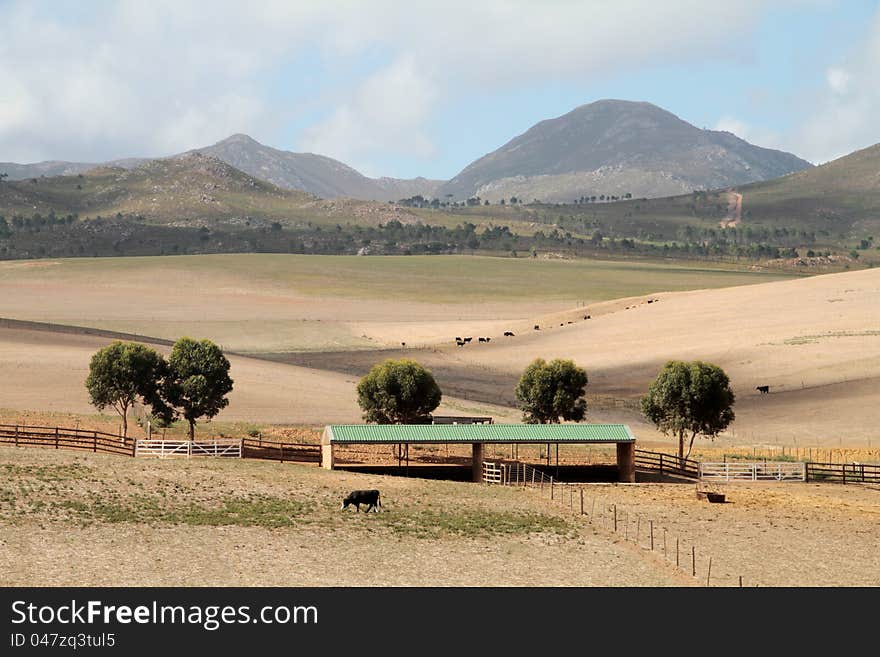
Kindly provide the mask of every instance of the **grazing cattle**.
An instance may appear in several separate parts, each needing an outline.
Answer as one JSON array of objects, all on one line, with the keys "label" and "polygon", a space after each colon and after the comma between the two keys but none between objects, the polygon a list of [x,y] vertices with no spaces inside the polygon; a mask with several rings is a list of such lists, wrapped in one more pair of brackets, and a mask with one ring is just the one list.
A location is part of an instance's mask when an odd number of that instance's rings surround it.
[{"label": "grazing cattle", "polygon": [[401,342],[401,345],[404,349],[406,346],[406,342]]},{"label": "grazing cattle", "polygon": [[539,325],[534,325],[534,330],[540,330],[540,329]]},{"label": "grazing cattle", "polygon": [[507,331],[502,334],[506,337],[514,337],[514,333],[510,331]]},{"label": "grazing cattle", "polygon": [[485,338],[483,337],[479,337],[478,340],[478,342],[482,343],[485,342]]},{"label": "grazing cattle", "polygon": [[486,337],[485,340],[485,342],[489,343],[491,339],[490,337]]},{"label": "grazing cattle", "polygon": [[460,347],[465,345],[466,344],[464,341],[458,340],[460,341],[456,341],[456,345]]},{"label": "grazing cattle", "polygon": [[462,341],[462,338],[458,336],[456,336],[455,339],[456,342]]},{"label": "grazing cattle", "polygon": [[762,394],[768,394],[769,392],[769,385],[760,385],[762,386],[757,386],[756,389],[757,390]]},{"label": "grazing cattle", "polygon": [[655,301],[652,299],[648,299],[647,302],[649,304],[651,304]]},{"label": "grazing cattle", "polygon": [[468,343],[472,341],[472,337],[467,337],[462,340],[466,343]]},{"label": "grazing cattle", "polygon": [[584,318],[584,320],[588,320],[592,318],[591,317],[590,315],[585,315]]},{"label": "grazing cattle", "polygon": [[559,326],[561,327],[564,326],[563,322],[562,324],[561,322]]},{"label": "grazing cattle", "polygon": [[571,324],[573,323],[572,321],[568,321],[567,324]]},{"label": "grazing cattle", "polygon": [[350,505],[354,505],[359,513],[361,504],[367,505],[367,511],[374,510],[378,513],[381,506],[380,491],[375,489],[371,490],[356,490],[351,492],[348,496],[344,498],[343,503],[340,510],[344,510]]}]

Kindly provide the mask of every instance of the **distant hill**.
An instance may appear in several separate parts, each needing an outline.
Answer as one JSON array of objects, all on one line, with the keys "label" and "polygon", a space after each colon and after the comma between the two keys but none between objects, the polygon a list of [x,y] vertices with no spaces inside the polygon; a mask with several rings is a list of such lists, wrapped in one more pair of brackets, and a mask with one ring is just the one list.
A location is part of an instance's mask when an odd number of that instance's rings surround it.
[{"label": "distant hill", "polygon": [[832,238],[856,239],[871,236],[880,241],[880,143],[819,166],[770,181],[742,186],[737,189],[742,195],[742,209],[745,225],[756,222],[796,224],[830,234]]},{"label": "distant hill", "polygon": [[[343,163],[325,156],[308,153],[296,153],[276,149],[263,145],[246,135],[236,134],[213,145],[188,151],[182,155],[199,153],[214,157],[246,173],[283,189],[304,191],[322,198],[347,198],[382,201],[395,200],[416,195],[431,196],[444,181],[421,179],[369,178]],[[100,164],[76,162],[50,161],[31,164],[0,163],[0,172],[7,172],[10,180],[25,180],[34,178],[80,174],[97,167],[136,168],[151,160],[144,158],[128,158]],[[164,160],[181,157],[175,155]]]},{"label": "distant hill", "polygon": [[297,153],[275,149],[264,145],[246,135],[236,134],[209,147],[201,148],[195,151],[218,158],[240,170],[285,189],[302,190],[323,198],[348,198],[384,201],[406,198],[416,194],[431,195],[442,182],[419,178],[408,180],[389,178],[371,179],[345,164],[329,157],[308,153]]},{"label": "distant hill", "polygon": [[74,175],[3,182],[0,186],[0,214],[20,214],[29,216],[35,213],[77,214],[83,217],[126,215],[140,215],[151,221],[161,223],[248,216],[254,214],[269,217],[285,215],[314,198],[304,193],[285,190],[246,174],[215,158],[194,154],[159,160],[152,160],[130,169],[105,166]]},{"label": "distant hill", "polygon": [[493,201],[516,196],[527,201],[570,202],[582,196],[631,194],[636,197],[662,197],[699,190],[723,188],[773,178],[812,167],[810,163],[791,154],[752,145],[730,133],[699,129],[651,103],[614,100],[601,100],[578,108],[558,118],[542,121],[495,151],[473,162],[437,191],[440,196],[451,194],[459,200],[474,196]]}]

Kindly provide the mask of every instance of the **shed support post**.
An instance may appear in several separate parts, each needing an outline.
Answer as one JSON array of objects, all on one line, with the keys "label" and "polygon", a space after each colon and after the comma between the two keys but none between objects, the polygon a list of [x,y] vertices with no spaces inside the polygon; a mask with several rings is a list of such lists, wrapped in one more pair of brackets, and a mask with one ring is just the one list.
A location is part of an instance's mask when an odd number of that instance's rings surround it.
[{"label": "shed support post", "polygon": [[331,441],[331,436],[328,428],[326,427],[321,439],[321,467],[325,469],[332,470],[335,464],[334,456],[334,446]]},{"label": "shed support post", "polygon": [[620,442],[616,444],[618,473],[618,481],[625,483],[635,483],[635,469],[634,452],[635,442]]},{"label": "shed support post", "polygon": [[482,482],[482,464],[484,457],[484,443],[472,443],[472,482]]}]

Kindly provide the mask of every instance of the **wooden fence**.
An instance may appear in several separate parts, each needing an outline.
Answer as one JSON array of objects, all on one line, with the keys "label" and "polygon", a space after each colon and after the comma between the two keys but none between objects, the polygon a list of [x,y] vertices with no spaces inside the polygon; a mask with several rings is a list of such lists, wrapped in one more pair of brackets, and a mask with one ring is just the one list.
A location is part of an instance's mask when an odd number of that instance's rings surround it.
[{"label": "wooden fence", "polygon": [[135,442],[130,438],[126,438],[119,435],[96,431],[71,428],[13,425],[0,425],[0,444],[61,449],[76,449],[130,456],[134,456]]},{"label": "wooden fence", "polygon": [[806,464],[802,462],[699,462],[699,479],[705,481],[727,482],[736,481],[806,481]]},{"label": "wooden fence", "polygon": [[817,463],[807,462],[805,466],[805,480],[813,482],[823,482],[849,484],[858,483],[880,484],[880,465],[874,464],[846,463]]},{"label": "wooden fence", "polygon": [[321,460],[321,446],[299,443],[289,443],[265,441],[261,439],[244,438],[241,442],[243,458],[257,459],[320,464]]},{"label": "wooden fence", "polygon": [[692,479],[699,479],[699,462],[689,459],[680,459],[676,456],[657,452],[635,449],[634,456],[636,470],[647,471],[657,473],[661,476],[669,475]]},{"label": "wooden fence", "polygon": [[151,456],[162,458],[182,457],[186,458],[197,457],[221,457],[242,458],[241,440],[236,439],[206,440],[191,441],[186,440],[140,439],[135,442],[135,457]]}]

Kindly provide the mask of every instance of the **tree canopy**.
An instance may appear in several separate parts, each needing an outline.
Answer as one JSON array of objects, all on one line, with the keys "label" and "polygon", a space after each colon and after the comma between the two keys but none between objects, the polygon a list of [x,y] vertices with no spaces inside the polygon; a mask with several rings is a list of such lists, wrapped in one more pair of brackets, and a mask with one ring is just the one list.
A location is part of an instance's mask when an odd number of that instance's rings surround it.
[{"label": "tree canopy", "polygon": [[123,424],[123,435],[127,437],[127,411],[139,397],[145,404],[160,408],[162,403],[159,397],[159,387],[166,372],[166,365],[161,355],[147,346],[138,343],[117,341],[95,352],[90,363],[90,370],[85,383],[93,405],[100,410],[110,406],[121,416]]},{"label": "tree canopy", "polygon": [[515,390],[516,397],[523,412],[523,420],[528,423],[559,423],[561,419],[571,421],[580,421],[584,419],[586,412],[585,388],[588,382],[586,371],[570,360],[556,359],[548,363],[538,357],[524,371]]},{"label": "tree canopy", "polygon": [[[721,367],[700,361],[669,361],[660,372],[641,401],[642,413],[664,433],[677,436],[679,440],[679,458],[686,458],[690,455],[695,437],[699,435],[713,438],[736,418],[732,408],[736,398],[729,384],[729,378]],[[690,433],[690,440],[686,455],[684,449],[685,437]]]},{"label": "tree canopy", "polygon": [[169,406],[177,410],[189,422],[189,439],[193,440],[196,421],[202,417],[212,418],[229,404],[226,395],[233,390],[233,380],[229,377],[230,364],[219,346],[208,340],[197,341],[187,337],[182,337],[174,345],[168,360],[168,373],[162,388],[162,396]]},{"label": "tree canopy", "polygon": [[357,387],[358,401],[365,421],[381,424],[408,424],[424,422],[431,412],[436,409],[442,399],[442,394],[430,371],[415,361],[405,359],[397,360],[388,360],[375,366],[360,381]]}]

